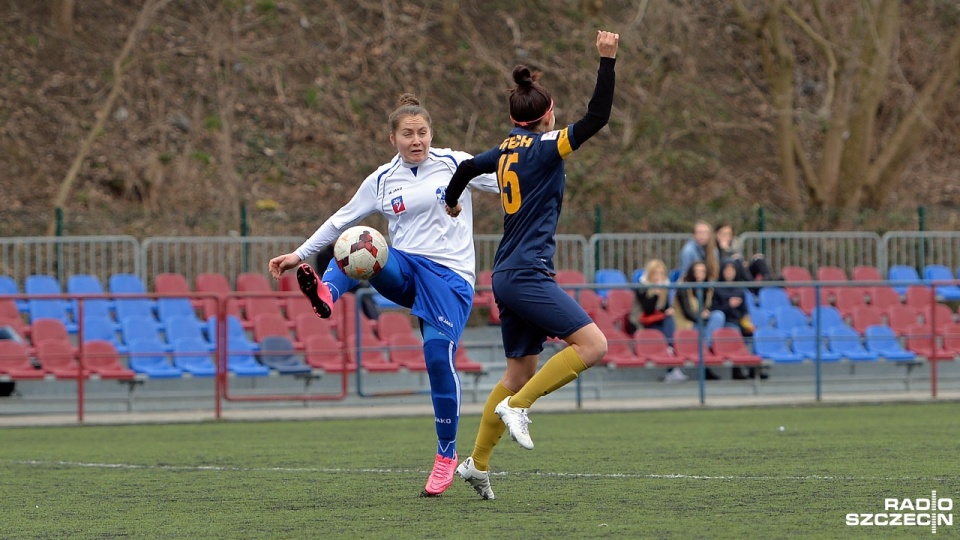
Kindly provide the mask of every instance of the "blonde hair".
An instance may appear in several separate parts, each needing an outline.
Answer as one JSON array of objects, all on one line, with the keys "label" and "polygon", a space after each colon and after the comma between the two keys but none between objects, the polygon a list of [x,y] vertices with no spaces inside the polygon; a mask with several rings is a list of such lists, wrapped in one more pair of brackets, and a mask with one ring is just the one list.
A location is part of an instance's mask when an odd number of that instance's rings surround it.
[{"label": "blonde hair", "polygon": [[[654,285],[661,285],[669,282],[666,264],[661,259],[651,259],[645,266],[643,275],[641,277],[640,282],[645,284]],[[658,297],[657,303],[658,309],[664,309],[668,298],[669,290],[663,287],[649,288],[647,293]],[[648,278],[655,270],[659,270],[663,277],[664,281],[656,283],[651,283]]]}]

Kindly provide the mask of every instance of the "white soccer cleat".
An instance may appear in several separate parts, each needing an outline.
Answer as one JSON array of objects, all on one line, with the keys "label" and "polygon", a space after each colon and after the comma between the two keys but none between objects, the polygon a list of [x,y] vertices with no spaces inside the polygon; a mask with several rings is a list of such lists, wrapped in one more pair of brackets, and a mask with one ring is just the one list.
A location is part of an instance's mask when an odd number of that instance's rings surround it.
[{"label": "white soccer cleat", "polygon": [[467,482],[485,500],[491,500],[496,499],[490,483],[490,472],[477,470],[472,457],[469,457],[457,467],[457,474]]},{"label": "white soccer cleat", "polygon": [[531,450],[535,447],[530,435],[528,426],[533,422],[527,416],[528,409],[510,407],[508,403],[510,398],[508,396],[496,406],[495,412],[505,424],[512,438],[521,446],[526,449]]}]

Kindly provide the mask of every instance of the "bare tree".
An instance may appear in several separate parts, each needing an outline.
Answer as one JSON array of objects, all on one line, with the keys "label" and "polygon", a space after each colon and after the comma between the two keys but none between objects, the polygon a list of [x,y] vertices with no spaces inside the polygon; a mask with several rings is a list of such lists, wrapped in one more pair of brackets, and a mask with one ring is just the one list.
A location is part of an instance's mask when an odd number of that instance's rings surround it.
[{"label": "bare tree", "polygon": [[[800,215],[806,206],[799,190],[805,187],[810,208],[832,210],[835,216],[850,216],[853,209],[880,207],[898,184],[907,165],[935,125],[947,102],[954,98],[960,75],[960,32],[943,49],[940,61],[916,88],[898,75],[898,55],[905,30],[901,28],[901,0],[861,0],[857,2],[834,2],[787,0],[738,0],[734,3],[740,19],[756,42],[762,61],[765,92],[771,102],[782,188],[788,208]],[[884,109],[900,109],[900,114],[882,116]]]}]

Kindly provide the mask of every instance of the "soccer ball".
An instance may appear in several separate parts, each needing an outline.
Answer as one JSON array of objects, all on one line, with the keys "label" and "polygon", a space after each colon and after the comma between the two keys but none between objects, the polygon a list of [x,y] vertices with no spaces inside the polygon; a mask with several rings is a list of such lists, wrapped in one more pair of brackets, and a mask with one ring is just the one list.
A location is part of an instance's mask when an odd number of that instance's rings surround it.
[{"label": "soccer ball", "polygon": [[355,226],[344,231],[334,245],[334,257],[339,268],[349,277],[360,280],[367,280],[377,275],[385,265],[388,259],[389,249],[386,241],[378,230],[365,226]]}]

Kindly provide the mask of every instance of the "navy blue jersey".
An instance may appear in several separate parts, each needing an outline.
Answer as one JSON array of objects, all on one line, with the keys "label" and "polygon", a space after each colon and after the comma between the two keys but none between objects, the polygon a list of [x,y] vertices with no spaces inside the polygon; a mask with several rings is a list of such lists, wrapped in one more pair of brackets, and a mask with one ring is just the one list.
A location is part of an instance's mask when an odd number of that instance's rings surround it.
[{"label": "navy blue jersey", "polygon": [[504,213],[504,234],[496,254],[494,270],[521,269],[538,269],[554,274],[555,236],[565,188],[564,158],[573,152],[579,145],[573,140],[571,126],[544,133],[536,133],[516,126],[500,145],[475,157],[474,162],[478,169],[484,171],[496,171],[501,193],[501,200]]}]

